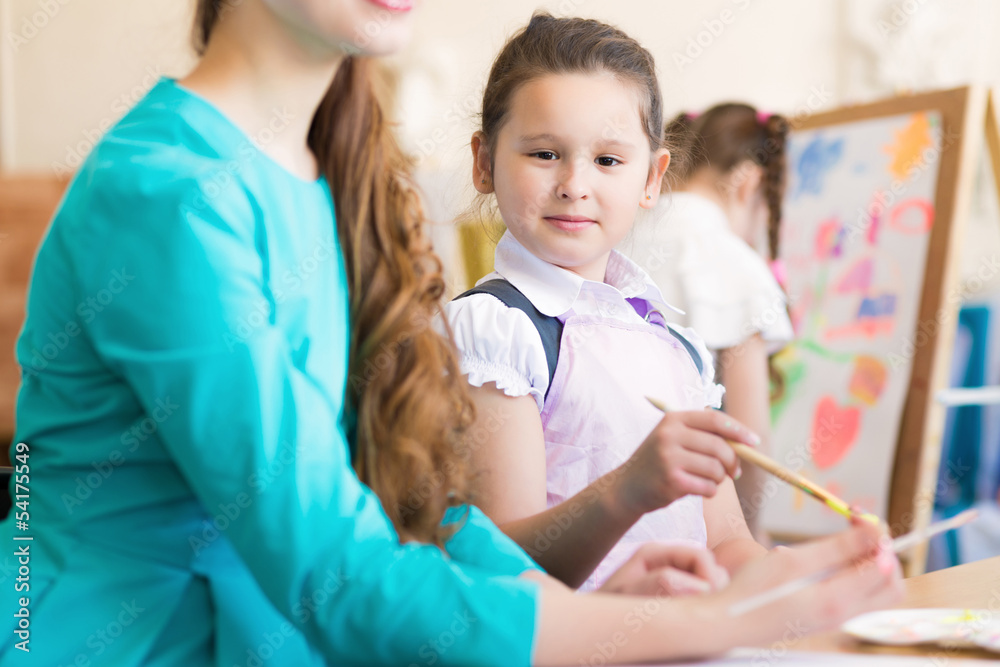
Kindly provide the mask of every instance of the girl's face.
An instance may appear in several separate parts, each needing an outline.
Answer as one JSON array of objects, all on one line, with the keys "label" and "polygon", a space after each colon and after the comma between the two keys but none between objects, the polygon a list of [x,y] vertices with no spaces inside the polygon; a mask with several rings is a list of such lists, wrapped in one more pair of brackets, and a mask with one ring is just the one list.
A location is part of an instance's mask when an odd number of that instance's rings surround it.
[{"label": "girl's face", "polygon": [[669,155],[664,149],[652,155],[640,117],[639,90],[607,73],[548,75],[525,84],[512,96],[508,116],[497,137],[494,153],[491,157],[480,132],[473,139],[475,185],[481,193],[495,192],[502,218],[515,238],[537,257],[594,281],[603,281],[609,253],[631,229],[639,207],[651,208],[655,204]]},{"label": "girl's face", "polygon": [[390,54],[401,50],[411,37],[413,8],[418,0],[262,0],[273,12],[305,40],[320,48],[332,48],[338,51],[374,56]]}]

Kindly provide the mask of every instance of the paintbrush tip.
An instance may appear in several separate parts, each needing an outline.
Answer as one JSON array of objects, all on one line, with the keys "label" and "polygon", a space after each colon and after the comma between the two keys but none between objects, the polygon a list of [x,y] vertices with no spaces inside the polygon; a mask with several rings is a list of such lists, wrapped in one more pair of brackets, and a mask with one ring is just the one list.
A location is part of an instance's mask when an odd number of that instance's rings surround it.
[{"label": "paintbrush tip", "polygon": [[670,411],[668,407],[662,402],[656,399],[649,396],[645,396],[646,400],[656,408],[661,411],[665,413]]}]

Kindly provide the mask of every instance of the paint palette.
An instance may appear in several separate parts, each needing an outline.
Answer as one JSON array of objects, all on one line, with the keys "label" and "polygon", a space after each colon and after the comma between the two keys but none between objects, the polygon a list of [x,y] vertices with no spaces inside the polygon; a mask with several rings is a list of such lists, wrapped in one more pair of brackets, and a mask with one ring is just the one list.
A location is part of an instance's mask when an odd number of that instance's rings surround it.
[{"label": "paint palette", "polygon": [[878,644],[903,645],[934,643],[952,647],[977,647],[1000,653],[1000,614],[989,610],[953,609],[909,609],[889,610],[869,613],[851,619],[842,626],[843,631],[857,638]]}]

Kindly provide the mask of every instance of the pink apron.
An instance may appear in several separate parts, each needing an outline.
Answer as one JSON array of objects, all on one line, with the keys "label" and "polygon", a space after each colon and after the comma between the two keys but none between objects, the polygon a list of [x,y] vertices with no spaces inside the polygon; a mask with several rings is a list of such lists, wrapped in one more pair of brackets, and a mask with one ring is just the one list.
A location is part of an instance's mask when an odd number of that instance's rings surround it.
[{"label": "pink apron", "polygon": [[[642,322],[630,323],[599,315],[577,315],[571,311],[564,324],[557,366],[541,415],[546,447],[547,475],[547,503],[549,507],[562,503],[627,460],[664,416],[644,398],[655,397],[678,410],[700,410],[706,406],[706,394],[696,366],[686,348],[663,326]],[[593,590],[599,586],[643,544],[649,541],[684,543],[704,547],[707,540],[701,496],[686,496],[661,509],[644,515],[622,538],[579,590]],[[646,320],[662,323],[661,313],[650,311]]]}]

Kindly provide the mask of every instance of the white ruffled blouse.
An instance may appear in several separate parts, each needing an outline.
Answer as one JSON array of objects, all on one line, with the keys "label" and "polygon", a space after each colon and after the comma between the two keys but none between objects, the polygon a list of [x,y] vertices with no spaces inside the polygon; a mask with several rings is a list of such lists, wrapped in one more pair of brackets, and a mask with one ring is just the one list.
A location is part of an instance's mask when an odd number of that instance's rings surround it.
[{"label": "white ruffled blouse", "polygon": [[668,301],[684,311],[684,315],[664,313],[668,320],[693,328],[713,351],[734,347],[759,333],[772,353],[792,340],[793,332],[787,311],[787,299],[761,255],[731,230],[724,212],[717,204],[698,194],[678,192],[662,198],[650,215],[641,217],[618,249],[633,260],[648,273]]},{"label": "white ruffled blouse", "polygon": [[[479,280],[477,284],[500,277],[509,281],[544,315],[565,319],[571,312],[579,315],[598,314],[627,322],[645,322],[626,299],[640,297],[662,313],[676,309],[665,302],[657,286],[639,266],[617,251],[611,252],[604,282],[591,281],[535,257],[507,231],[498,244],[495,255],[494,272]],[[474,387],[492,381],[508,396],[532,395],[541,411],[549,381],[549,370],[541,338],[535,326],[526,314],[515,308],[510,308],[490,294],[475,294],[446,304],[444,313],[452,329],[460,356],[461,369]],[[714,366],[712,356],[701,337],[690,328],[672,326],[694,346],[702,360],[702,379],[706,407],[720,407],[724,389],[714,382]]]}]

